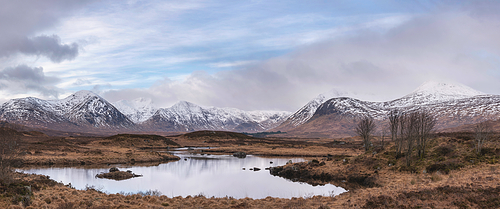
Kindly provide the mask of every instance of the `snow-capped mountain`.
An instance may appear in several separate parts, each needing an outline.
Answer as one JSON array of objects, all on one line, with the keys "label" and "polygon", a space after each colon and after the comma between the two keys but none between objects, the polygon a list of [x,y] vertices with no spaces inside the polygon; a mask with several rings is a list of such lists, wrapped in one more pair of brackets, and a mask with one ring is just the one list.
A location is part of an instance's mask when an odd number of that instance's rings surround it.
[{"label": "snow-capped mountain", "polygon": [[291,113],[283,111],[244,111],[233,108],[202,107],[188,102],[180,102],[169,108],[156,108],[149,99],[140,98],[130,101],[119,101],[115,103],[116,107],[99,96],[89,91],[80,91],[64,99],[58,100],[44,100],[32,97],[10,100],[0,106],[0,120],[35,127],[66,131],[94,132],[104,130],[151,131],[184,131],[207,130],[222,130],[242,132],[253,132],[264,131],[277,126],[288,117]]},{"label": "snow-capped mountain", "polygon": [[411,93],[401,98],[386,102],[371,102],[345,97],[338,97],[329,99],[317,107],[313,115],[301,125],[295,127],[287,126],[292,118],[307,117],[300,115],[300,110],[281,125],[273,130],[288,131],[297,133],[302,132],[314,132],[323,133],[316,136],[336,134],[341,135],[352,135],[352,131],[356,124],[356,120],[363,116],[368,115],[379,121],[385,121],[390,110],[397,110],[401,112],[406,112],[418,109],[424,109],[435,115],[437,119],[437,128],[441,129],[479,122],[486,120],[495,120],[500,118],[500,96],[494,95],[488,95],[461,84],[451,84],[435,82],[426,82]]},{"label": "snow-capped mountain", "polygon": [[340,91],[336,89],[329,90],[331,91],[320,94],[305,105],[293,114],[284,122],[280,124],[280,128],[284,129],[288,129],[296,127],[303,124],[309,120],[314,114],[319,106],[329,99],[336,97],[344,96],[355,95],[354,93],[346,91]]},{"label": "snow-capped mountain", "polygon": [[240,132],[285,131],[293,134],[302,133],[318,133],[316,137],[339,135],[352,135],[357,120],[367,114],[383,124],[390,110],[405,112],[423,108],[429,111],[438,118],[437,128],[447,128],[489,120],[497,120],[500,116],[500,95],[488,95],[460,84],[452,84],[433,82],[427,82],[411,93],[401,98],[385,102],[369,102],[347,97],[339,97],[350,93],[331,91],[318,96],[292,115],[288,112],[282,111],[244,111],[233,108],[204,107],[188,102],[179,102],[171,107],[156,109],[150,100],[141,98],[131,101],[122,101],[116,102],[116,107],[99,96],[89,91],[80,91],[64,99],[58,100],[43,100],[31,97],[10,100],[0,106],[0,120],[35,127],[69,131],[125,130],[130,131],[175,131],[220,130]]},{"label": "snow-capped mountain", "polygon": [[413,105],[425,105],[435,103],[439,103],[461,99],[468,98],[480,95],[485,95],[485,93],[477,91],[469,87],[462,84],[457,84],[445,83],[433,81],[428,81],[423,84],[411,93],[401,98],[388,102],[387,106],[396,107],[403,107]]},{"label": "snow-capped mountain", "polygon": [[145,98],[136,98],[138,99],[130,100],[121,100],[114,103],[113,103],[115,107],[135,123],[139,123],[143,122],[152,117],[154,113],[158,110],[153,103],[151,99]]},{"label": "snow-capped mountain", "polygon": [[18,99],[9,100],[0,107],[0,119],[9,122],[38,127],[62,130],[85,130],[94,128],[103,129],[109,129],[130,128],[135,124],[124,115],[111,104],[99,96],[89,91],[80,91],[61,100],[43,100],[31,97]]},{"label": "snow-capped mountain", "polygon": [[147,129],[170,131],[184,131],[207,130],[219,130],[243,132],[257,132],[267,130],[275,127],[288,117],[291,113],[283,111],[243,111],[238,109],[232,108],[202,107],[192,103],[181,101],[168,108],[160,108],[152,117],[141,124]]}]

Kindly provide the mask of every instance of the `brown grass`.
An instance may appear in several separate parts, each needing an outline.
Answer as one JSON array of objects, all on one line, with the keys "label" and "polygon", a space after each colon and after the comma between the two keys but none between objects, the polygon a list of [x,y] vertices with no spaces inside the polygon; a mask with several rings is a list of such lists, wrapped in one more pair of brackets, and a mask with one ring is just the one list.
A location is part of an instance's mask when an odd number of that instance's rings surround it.
[{"label": "brown grass", "polygon": [[[340,140],[326,139],[305,140],[272,138],[262,139],[241,137],[233,138],[221,136],[213,138],[176,136],[167,138],[181,146],[203,146],[218,147],[203,152],[230,153],[241,151],[251,154],[270,156],[305,156],[314,157],[315,161],[291,164],[283,167],[302,171],[295,179],[315,184],[329,183],[347,188],[349,192],[333,197],[318,197],[283,199],[270,197],[263,199],[210,198],[202,196],[186,197],[147,196],[137,195],[105,194],[95,189],[76,190],[60,184],[35,183],[31,207],[36,208],[69,208],[163,208],[272,208],[376,208],[392,206],[397,208],[416,207],[455,208],[477,207],[490,208],[499,206],[494,194],[498,194],[500,185],[498,160],[500,156],[500,141],[492,141],[485,145],[485,151],[479,155],[475,154],[470,133],[437,134],[429,144],[426,157],[422,160],[415,160],[409,168],[404,166],[404,157],[396,158],[392,142],[385,147],[375,147],[368,152],[363,153],[359,139],[349,138]],[[125,147],[111,144],[103,145],[107,138],[86,138],[70,137],[49,139],[45,136],[29,136],[31,140],[24,148],[30,154],[25,154],[23,158],[28,162],[63,162],[67,161],[76,162],[83,160],[94,163],[129,161],[135,159],[155,161],[161,159],[163,154],[141,149],[145,144],[138,146],[129,144]],[[10,198],[0,198],[0,208],[7,208],[13,204]],[[39,178],[25,175],[21,178],[34,178]],[[151,147],[160,147],[159,143]]]}]

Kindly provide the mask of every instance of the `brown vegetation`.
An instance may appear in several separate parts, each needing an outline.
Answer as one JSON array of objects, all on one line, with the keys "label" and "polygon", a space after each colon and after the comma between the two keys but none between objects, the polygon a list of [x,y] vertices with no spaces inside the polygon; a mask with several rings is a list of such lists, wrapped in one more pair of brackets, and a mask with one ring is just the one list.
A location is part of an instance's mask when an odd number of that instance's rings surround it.
[{"label": "brown vegetation", "polygon": [[179,147],[178,144],[165,137],[153,135],[119,135],[108,137],[78,137],[74,136],[66,137],[57,137],[37,134],[33,135],[19,132],[13,131],[20,134],[19,147],[19,155],[16,156],[22,166],[28,166],[32,165],[43,166],[70,166],[91,165],[122,164],[146,162],[163,162],[171,160],[178,160],[178,157],[165,153],[156,152],[157,149],[163,149],[169,147]]},{"label": "brown vegetation", "polygon": [[[139,194],[105,194],[92,187],[82,190],[75,190],[69,185],[63,185],[37,175],[15,174],[11,183],[2,183],[0,187],[0,208],[13,208],[25,206],[35,208],[202,208],[375,208],[394,207],[398,208],[431,207],[439,208],[498,207],[498,194],[500,186],[500,168],[498,162],[500,158],[500,143],[498,135],[492,134],[479,153],[476,152],[475,134],[471,132],[457,133],[439,133],[429,136],[425,145],[425,156],[420,158],[418,152],[405,152],[398,155],[395,142],[389,142],[383,146],[380,140],[374,140],[371,148],[365,152],[361,138],[327,139],[302,139],[256,138],[225,132],[208,132],[167,137],[153,136],[120,135],[106,138],[96,137],[51,137],[21,133],[20,157],[26,162],[80,162],[83,158],[96,164],[141,159],[160,162],[166,154],[155,152],[156,149],[178,146],[205,146],[211,149],[192,151],[231,154],[236,152],[272,156],[302,156],[315,157],[308,162],[295,163],[273,168],[270,173],[294,180],[316,185],[329,183],[346,188],[349,192],[333,197],[307,197],[287,199],[273,198],[257,199],[211,198],[200,195],[186,198],[162,196],[154,192]],[[408,164],[405,157],[407,153],[415,160]]]},{"label": "brown vegetation", "polygon": [[117,168],[116,167],[112,167],[109,171],[108,173],[104,173],[98,174],[95,176],[98,178],[102,178],[111,179],[119,181],[120,180],[124,180],[136,177],[142,177],[142,175],[140,175],[133,173],[129,170],[125,171],[121,171]]}]

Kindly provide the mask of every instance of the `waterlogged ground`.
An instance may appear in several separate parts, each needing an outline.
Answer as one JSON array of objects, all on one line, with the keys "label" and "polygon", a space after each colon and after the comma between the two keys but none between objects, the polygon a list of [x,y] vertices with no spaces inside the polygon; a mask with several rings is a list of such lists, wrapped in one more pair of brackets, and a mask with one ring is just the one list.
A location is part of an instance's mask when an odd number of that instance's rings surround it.
[{"label": "waterlogged ground", "polygon": [[[135,173],[144,175],[142,177],[119,181],[94,178],[97,174],[108,171],[108,169],[64,168],[49,168],[24,170],[24,172],[48,175],[52,179],[65,184],[69,184],[78,189],[84,189],[88,186],[94,186],[108,193],[136,193],[140,191],[156,190],[169,197],[182,196],[193,196],[201,194],[208,197],[226,197],[243,198],[248,197],[256,199],[268,197],[290,198],[295,197],[309,197],[314,195],[333,196],[347,191],[342,188],[329,184],[322,186],[314,186],[304,183],[293,182],[280,177],[270,175],[266,168],[285,164],[290,160],[294,162],[304,161],[300,158],[266,158],[249,155],[245,158],[238,158],[227,155],[190,154],[182,151],[174,153],[182,160],[162,164],[155,166],[148,166],[118,167],[122,170],[131,170]],[[255,171],[254,167],[262,170]]]}]

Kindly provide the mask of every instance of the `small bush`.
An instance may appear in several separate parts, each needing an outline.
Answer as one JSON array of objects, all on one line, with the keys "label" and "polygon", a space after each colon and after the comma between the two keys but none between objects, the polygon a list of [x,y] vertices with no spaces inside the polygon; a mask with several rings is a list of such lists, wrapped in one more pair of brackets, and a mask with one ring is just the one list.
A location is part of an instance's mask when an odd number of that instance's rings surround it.
[{"label": "small bush", "polygon": [[426,167],[426,170],[430,173],[438,171],[441,171],[445,173],[445,174],[449,174],[450,171],[459,169],[463,167],[463,164],[455,162],[456,161],[449,161],[447,162],[442,162],[433,164]]},{"label": "small bush", "polygon": [[32,200],[31,199],[31,195],[16,195],[12,197],[12,203],[14,204],[18,204],[20,203],[24,206],[22,207],[26,207],[30,205]]},{"label": "small bush", "polygon": [[446,145],[438,147],[434,150],[434,153],[438,156],[447,156],[451,153],[455,151],[455,147],[452,145]]},{"label": "small bush", "polygon": [[496,155],[496,152],[494,148],[483,147],[481,150],[480,155],[484,156],[491,155]]},{"label": "small bush", "polygon": [[417,173],[418,169],[419,168],[415,166],[411,166],[401,165],[402,166],[398,169],[401,171],[406,172]]},{"label": "small bush", "polygon": [[434,182],[441,181],[442,180],[441,176],[438,175],[438,174],[434,174],[431,176],[431,180]]}]

